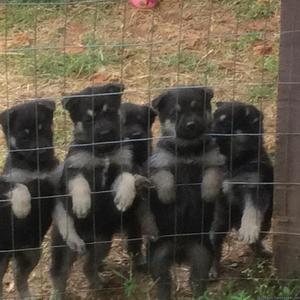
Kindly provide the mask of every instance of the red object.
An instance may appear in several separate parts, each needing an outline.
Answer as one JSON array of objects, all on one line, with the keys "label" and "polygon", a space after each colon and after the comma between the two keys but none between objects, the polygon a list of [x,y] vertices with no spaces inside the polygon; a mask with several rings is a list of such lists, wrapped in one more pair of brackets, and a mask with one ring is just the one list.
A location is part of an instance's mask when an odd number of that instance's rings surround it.
[{"label": "red object", "polygon": [[134,7],[139,8],[153,8],[158,4],[159,0],[129,0],[129,1]]}]

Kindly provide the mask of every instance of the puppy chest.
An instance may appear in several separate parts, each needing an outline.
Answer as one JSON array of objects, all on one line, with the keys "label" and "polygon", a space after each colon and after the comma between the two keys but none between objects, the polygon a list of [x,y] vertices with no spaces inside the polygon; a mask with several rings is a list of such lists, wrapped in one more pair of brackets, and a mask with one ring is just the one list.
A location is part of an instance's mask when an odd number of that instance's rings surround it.
[{"label": "puppy chest", "polygon": [[201,165],[192,163],[182,163],[180,162],[175,165],[173,170],[177,184],[192,184],[201,183],[202,181],[202,176],[203,170]]}]

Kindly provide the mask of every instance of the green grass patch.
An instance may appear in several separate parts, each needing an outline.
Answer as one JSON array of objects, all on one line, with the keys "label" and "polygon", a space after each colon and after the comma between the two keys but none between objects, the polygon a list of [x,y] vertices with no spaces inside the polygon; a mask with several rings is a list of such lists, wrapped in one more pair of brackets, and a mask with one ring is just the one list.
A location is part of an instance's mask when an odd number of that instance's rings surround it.
[{"label": "green grass patch", "polygon": [[261,100],[270,100],[272,101],[276,99],[276,86],[275,84],[269,85],[258,85],[250,86],[247,90],[247,91],[249,102],[256,103]]},{"label": "green grass patch", "polygon": [[15,60],[15,66],[18,67],[22,74],[26,76],[39,76],[40,78],[51,79],[57,79],[63,77],[72,77],[74,78],[85,77],[95,73],[103,66],[114,64],[118,64],[120,62],[119,49],[113,48],[108,49],[106,48],[94,47],[96,48],[87,48],[83,53],[66,53],[54,51],[38,51],[35,56],[35,51],[29,49],[24,51],[24,55],[18,56]]},{"label": "green grass patch", "polygon": [[252,33],[251,33],[239,36],[237,40],[233,42],[231,46],[232,50],[241,51],[248,50],[250,46],[257,42],[262,41],[263,39],[263,34],[259,32],[254,32]]},{"label": "green grass patch", "polygon": [[4,33],[6,31],[9,33],[12,29],[15,31],[23,31],[30,30],[34,31],[36,26],[40,23],[63,14],[65,7],[52,4],[40,5],[39,4],[33,5],[6,4],[5,9],[0,15],[0,32]]},{"label": "green grass patch", "polygon": [[165,54],[159,57],[158,62],[168,67],[179,67],[181,71],[194,72],[197,68],[199,65],[200,61],[198,55],[195,54],[187,51],[183,51],[179,53]]},{"label": "green grass patch", "polygon": [[247,21],[248,20],[253,20],[265,18],[273,16],[278,9],[279,7],[279,1],[277,0],[262,1],[254,0],[217,0],[219,3],[228,5],[234,12],[237,18],[243,20]]}]

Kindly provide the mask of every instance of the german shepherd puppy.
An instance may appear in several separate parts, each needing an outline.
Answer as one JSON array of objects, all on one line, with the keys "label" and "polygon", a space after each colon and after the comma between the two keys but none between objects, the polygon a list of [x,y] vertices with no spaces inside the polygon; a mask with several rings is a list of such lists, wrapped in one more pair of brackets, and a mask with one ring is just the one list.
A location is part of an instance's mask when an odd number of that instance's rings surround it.
[{"label": "german shepherd puppy", "polygon": [[[147,176],[146,163],[152,152],[152,137],[151,128],[156,116],[154,110],[150,107],[146,105],[140,105],[126,102],[121,104],[122,126],[122,135],[123,139],[131,148],[133,152],[133,173]],[[128,250],[133,259],[133,264],[138,270],[142,270],[146,265],[146,260],[141,251],[142,247],[142,232],[147,241],[149,239],[155,240],[158,236],[158,231],[154,217],[149,210],[150,210],[148,198],[148,193],[147,182],[145,182],[145,187],[139,190],[139,198],[134,201],[135,208],[137,212],[137,218],[133,218],[126,223],[126,230],[128,238]],[[137,186],[143,187],[143,182],[139,182]]]},{"label": "german shepherd puppy", "polygon": [[[65,97],[62,101],[64,107],[69,113],[74,125],[74,140],[70,146],[64,165],[62,181],[62,189],[65,194],[71,195],[64,200],[65,209],[73,216],[75,229],[79,236],[86,244],[87,255],[83,270],[88,280],[91,289],[101,289],[103,285],[98,273],[103,261],[110,249],[113,234],[119,232],[128,221],[135,217],[135,209],[129,209],[136,197],[136,178],[132,173],[133,165],[132,160],[133,156],[131,148],[122,143],[121,138],[120,108],[121,102],[121,96],[124,88],[122,84],[112,83],[110,84],[93,86],[85,89],[79,93]],[[74,255],[68,247],[53,247],[51,273],[54,288],[52,296],[60,299],[65,289]],[[64,237],[60,235],[60,230],[55,226],[53,232],[52,240],[53,246],[64,245]]]},{"label": "german shepherd puppy", "polygon": [[12,107],[0,114],[0,123],[3,129],[9,151],[5,164],[0,193],[5,198],[10,202],[3,202],[0,206],[0,226],[1,230],[0,245],[0,273],[1,283],[11,257],[13,257],[13,263],[15,279],[15,286],[21,299],[31,297],[28,285],[28,277],[39,261],[41,250],[41,244],[45,235],[51,224],[53,207],[55,203],[56,183],[59,177],[58,162],[54,154],[52,126],[55,104],[52,100],[39,99]]},{"label": "german shepherd puppy", "polygon": [[220,192],[222,180],[222,167],[224,163],[224,158],[220,153],[208,134],[211,126],[211,100],[214,92],[208,87],[178,87],[167,91],[152,101],[153,108],[157,111],[161,126],[161,136],[150,160],[151,179],[156,189],[151,191],[151,207],[155,216],[160,234],[160,238],[155,242],[150,243],[149,255],[152,275],[157,285],[157,299],[171,299],[171,278],[170,267],[176,263],[186,263],[191,266],[190,279],[193,295],[197,297],[201,296],[205,290],[206,282],[213,257],[213,251],[209,238],[209,232],[213,219],[215,201],[217,196]]},{"label": "german shepherd puppy", "polygon": [[216,135],[216,140],[222,154],[226,157],[227,163],[227,173],[223,183],[223,193],[226,201],[219,201],[216,210],[216,215],[212,231],[212,238],[216,251],[216,263],[211,275],[214,277],[218,275],[218,263],[220,258],[222,245],[225,235],[219,232],[227,232],[234,228],[238,230],[240,239],[249,244],[261,254],[268,254],[262,243],[262,240],[266,232],[270,230],[273,204],[273,167],[270,159],[264,147],[263,134],[263,115],[255,106],[238,102],[217,102],[217,109],[214,114],[213,130]]}]

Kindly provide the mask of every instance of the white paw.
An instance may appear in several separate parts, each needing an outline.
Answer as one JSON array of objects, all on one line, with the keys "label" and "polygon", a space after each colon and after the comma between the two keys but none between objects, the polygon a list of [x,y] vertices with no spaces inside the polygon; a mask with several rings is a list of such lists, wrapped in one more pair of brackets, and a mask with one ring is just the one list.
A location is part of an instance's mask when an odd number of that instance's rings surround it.
[{"label": "white paw", "polygon": [[231,190],[231,185],[229,181],[225,180],[224,180],[222,184],[222,190],[224,194],[228,194]]},{"label": "white paw", "polygon": [[90,210],[91,206],[91,195],[89,194],[77,194],[72,196],[72,202],[73,206],[72,207],[74,214],[79,218],[85,218],[88,214]]},{"label": "white paw", "polygon": [[16,184],[14,188],[9,192],[8,196],[12,206],[12,210],[14,214],[17,218],[23,218],[27,217],[31,210],[31,197],[30,193],[28,189],[25,185],[21,184]]},{"label": "white paw", "polygon": [[250,244],[254,243],[258,240],[260,232],[260,227],[254,224],[248,224],[248,226],[247,227],[242,225],[239,230],[239,239],[244,242]]},{"label": "white paw", "polygon": [[78,237],[74,236],[68,236],[66,240],[66,243],[71,250],[79,254],[79,255],[83,255],[86,251],[86,247],[84,241]]},{"label": "white paw", "polygon": [[208,202],[213,201],[215,200],[220,193],[222,182],[223,173],[219,169],[211,168],[205,171],[202,182],[201,189],[201,194],[203,199]]},{"label": "white paw", "polygon": [[114,202],[116,206],[119,211],[124,212],[130,207],[131,207],[135,198],[136,194],[135,182],[135,178],[132,174],[125,172],[124,172],[116,179],[113,185],[113,190],[115,191],[115,195]]},{"label": "white paw", "polygon": [[72,208],[75,215],[79,218],[85,218],[88,214],[90,210],[91,206],[91,192],[89,184],[87,180],[80,174],[78,174],[78,175],[70,180],[68,184],[68,190],[72,197]]},{"label": "white paw", "polygon": [[175,183],[173,174],[169,171],[165,170],[161,170],[153,174],[151,178],[156,188],[158,195],[159,198],[162,203],[167,204],[172,203],[175,199]]},{"label": "white paw", "polygon": [[217,279],[219,277],[219,273],[217,265],[214,263],[213,263],[210,269],[209,274],[209,278],[215,280],[213,279]]}]

